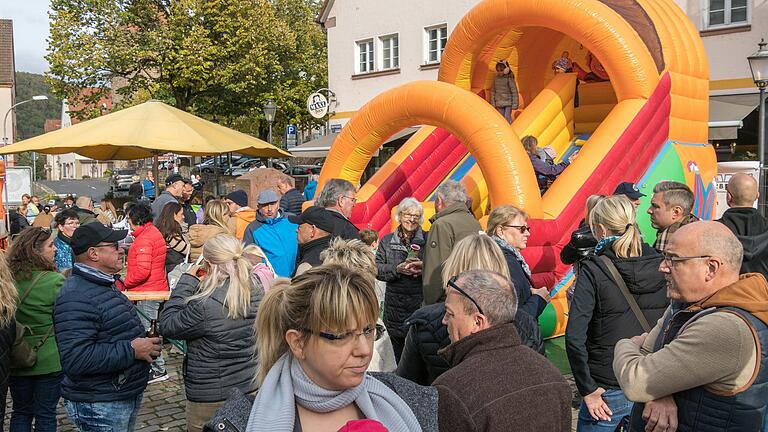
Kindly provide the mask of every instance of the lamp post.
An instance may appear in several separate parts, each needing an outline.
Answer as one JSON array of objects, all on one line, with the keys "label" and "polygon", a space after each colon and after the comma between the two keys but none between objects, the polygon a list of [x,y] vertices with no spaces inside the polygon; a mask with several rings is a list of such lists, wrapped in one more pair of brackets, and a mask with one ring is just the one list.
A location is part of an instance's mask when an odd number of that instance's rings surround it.
[{"label": "lamp post", "polygon": [[274,121],[277,109],[277,105],[276,107],[270,98],[267,104],[263,107],[263,111],[265,115],[265,118],[269,125],[269,129],[268,140],[271,145],[272,143],[272,124]]},{"label": "lamp post", "polygon": [[765,118],[766,88],[768,85],[768,50],[765,42],[762,38],[758,45],[759,49],[756,53],[748,57],[748,60],[752,75],[754,81],[759,90],[758,143],[758,148],[760,160],[759,185],[759,197],[758,202],[759,212],[765,217],[767,212],[766,205],[766,198],[768,198],[768,184],[766,181],[768,155],[766,155],[766,131]]},{"label": "lamp post", "polygon": [[[8,145],[7,126],[7,120],[8,116],[14,109],[20,105],[33,101],[39,101],[48,100],[48,97],[45,95],[36,95],[31,98],[17,103],[11,106],[6,112],[4,116],[3,125],[3,146]],[[35,152],[32,153],[33,167],[33,181],[36,180],[36,156]],[[5,156],[3,156],[3,160],[6,161]]]}]

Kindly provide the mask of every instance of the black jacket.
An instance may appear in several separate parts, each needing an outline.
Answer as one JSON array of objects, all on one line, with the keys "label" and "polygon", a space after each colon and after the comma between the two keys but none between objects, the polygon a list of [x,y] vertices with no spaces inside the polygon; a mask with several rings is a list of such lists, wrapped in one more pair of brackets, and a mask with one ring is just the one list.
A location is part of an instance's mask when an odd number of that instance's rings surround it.
[{"label": "black jacket", "polygon": [[560,258],[563,263],[569,265],[581,260],[592,254],[597,243],[597,241],[585,221],[582,221],[577,229],[572,232],[570,241],[561,251]]},{"label": "black jacket", "polygon": [[297,261],[297,267],[303,263],[307,263],[313,266],[318,266],[322,264],[322,260],[320,258],[320,253],[326,249],[327,249],[332,238],[331,236],[326,236],[321,238],[316,239],[304,244],[300,244],[298,248]]},{"label": "black jacket", "polygon": [[725,225],[738,236],[754,236],[768,232],[768,220],[761,216],[757,209],[749,207],[734,207],[726,210],[718,221]]},{"label": "black jacket", "polygon": [[25,216],[21,215],[18,211],[11,211],[9,219],[10,224],[9,233],[12,236],[19,234],[23,229],[30,227],[30,225]]},{"label": "black jacket", "polygon": [[[588,395],[600,387],[618,389],[619,385],[612,369],[614,346],[619,340],[642,334],[643,330],[618,286],[603,263],[595,255],[580,262],[573,299],[570,307],[566,333],[566,350],[575,381],[581,395]],[[658,269],[663,257],[650,246],[642,243],[642,256],[624,259],[616,257],[611,248],[603,252],[615,265],[649,323],[653,326],[662,315],[669,304],[666,294],[666,281]]]},{"label": "black jacket", "polygon": [[[390,335],[404,339],[408,330],[404,323],[414,312],[420,308],[423,300],[422,281],[421,276],[402,275],[396,271],[396,267],[407,259],[409,251],[409,246],[403,244],[396,231],[385,235],[379,243],[375,259],[378,271],[377,279],[386,283],[384,310],[384,323]],[[421,249],[418,254],[419,259],[423,258],[423,247],[427,234],[419,227],[410,244],[418,245]]]},{"label": "black jacket", "polygon": [[332,237],[340,237],[346,240],[359,239],[359,229],[348,219],[344,215],[337,211],[329,209],[327,209],[334,218],[334,231],[331,233]]},{"label": "black jacket", "polygon": [[292,213],[297,215],[302,212],[302,205],[305,201],[304,196],[294,188],[292,188],[284,194],[280,200],[279,206],[283,213]]},{"label": "black jacket", "polygon": [[143,195],[143,186],[141,181],[136,181],[138,182],[135,182],[130,185],[128,193],[132,200],[136,201],[140,200]]},{"label": "black jacket", "polygon": [[518,311],[522,311],[537,319],[541,314],[548,303],[540,295],[532,295],[531,290],[533,287],[530,277],[526,274],[513,251],[512,251],[503,246],[502,251],[505,257],[518,300]]},{"label": "black jacket", "polygon": [[197,223],[197,213],[193,208],[190,202],[180,203],[182,207],[184,219],[184,222],[189,226],[193,225]]},{"label": "black jacket", "polygon": [[759,235],[747,236],[737,236],[743,247],[743,258],[740,272],[741,274],[753,272],[761,273],[768,279],[768,231]]},{"label": "black jacket", "polygon": [[11,319],[7,325],[0,328],[0,395],[5,395],[8,387],[8,381],[10,373],[10,352],[15,341],[16,331],[16,320]]},{"label": "black jacket", "polygon": [[[450,367],[446,360],[438,354],[439,350],[449,345],[450,341],[447,328],[442,322],[445,311],[445,303],[437,303],[423,307],[414,313],[405,323],[409,328],[396,374],[422,385],[431,385],[433,381]],[[544,356],[544,346],[537,320],[526,313],[521,311],[516,314],[514,323],[523,344]]]},{"label": "black jacket", "polygon": [[253,329],[255,319],[264,290],[257,281],[252,284],[249,308],[246,317],[231,320],[228,316],[229,311],[224,303],[229,283],[227,282],[216,288],[209,297],[187,302],[188,298],[196,293],[200,281],[192,275],[184,274],[179,280],[164,308],[159,318],[159,330],[162,335],[169,338],[187,341],[187,354],[184,361],[183,371],[186,396],[189,401],[203,403],[225,401],[234,387],[248,394],[258,388],[253,380],[257,365],[257,356],[254,350],[256,339]]}]

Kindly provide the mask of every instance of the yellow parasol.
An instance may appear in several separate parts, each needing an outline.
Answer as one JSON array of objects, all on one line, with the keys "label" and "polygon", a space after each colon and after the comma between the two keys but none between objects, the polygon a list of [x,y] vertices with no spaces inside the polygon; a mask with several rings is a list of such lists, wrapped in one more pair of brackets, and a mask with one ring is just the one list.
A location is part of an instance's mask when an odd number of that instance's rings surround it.
[{"label": "yellow parasol", "polygon": [[290,153],[259,139],[200,118],[156,100],[151,100],[144,103],[55,131],[0,148],[0,154],[10,154],[31,151],[50,154],[76,153],[95,160],[128,160],[145,158],[167,153],[173,153],[195,156],[212,155],[233,152],[260,157],[293,157]]}]

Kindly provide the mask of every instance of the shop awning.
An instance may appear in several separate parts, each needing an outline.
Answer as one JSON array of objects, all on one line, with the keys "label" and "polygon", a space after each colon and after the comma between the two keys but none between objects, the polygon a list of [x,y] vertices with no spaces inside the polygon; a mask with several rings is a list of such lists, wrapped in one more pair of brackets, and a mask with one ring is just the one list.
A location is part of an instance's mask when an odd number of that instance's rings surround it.
[{"label": "shop awning", "polygon": [[744,118],[757,108],[759,101],[759,94],[744,94],[737,95],[711,96],[709,102],[709,140],[718,140],[737,139],[737,131],[742,127]]},{"label": "shop awning", "polygon": [[[331,134],[309,141],[298,146],[287,149],[296,157],[315,158],[325,158],[327,155],[333,142],[340,133],[331,133]],[[414,133],[420,128],[416,127],[409,127],[411,128],[406,128],[391,136],[383,145],[402,138],[408,137]]]}]

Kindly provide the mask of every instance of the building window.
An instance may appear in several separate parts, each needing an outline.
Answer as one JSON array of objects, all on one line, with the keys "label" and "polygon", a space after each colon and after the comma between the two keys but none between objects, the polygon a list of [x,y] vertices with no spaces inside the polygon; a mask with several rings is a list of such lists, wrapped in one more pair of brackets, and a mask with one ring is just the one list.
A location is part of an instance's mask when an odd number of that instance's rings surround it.
[{"label": "building window", "polygon": [[367,40],[357,42],[358,60],[358,73],[366,73],[374,71],[374,44],[372,38]]},{"label": "building window", "polygon": [[443,24],[442,25],[425,28],[427,44],[426,48],[426,63],[439,63],[441,60],[442,54],[447,42],[447,25]]},{"label": "building window", "polygon": [[382,49],[382,70],[399,68],[399,39],[398,35],[388,35],[380,38]]},{"label": "building window", "polygon": [[705,15],[707,22],[705,27],[708,28],[732,25],[744,24],[748,23],[749,19],[748,0],[708,0],[708,9]]}]

